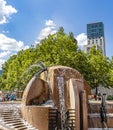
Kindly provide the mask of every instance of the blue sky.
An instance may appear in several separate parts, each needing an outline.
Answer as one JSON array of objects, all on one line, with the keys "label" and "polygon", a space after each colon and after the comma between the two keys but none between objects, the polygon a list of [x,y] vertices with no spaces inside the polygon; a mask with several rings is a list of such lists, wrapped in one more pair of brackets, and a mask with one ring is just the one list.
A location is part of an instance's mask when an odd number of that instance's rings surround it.
[{"label": "blue sky", "polygon": [[113,8],[113,0],[60,0],[0,0],[0,67],[9,57],[10,56],[18,52],[19,50],[28,48],[33,44],[37,44],[41,39],[45,37],[49,34],[51,34],[55,33],[58,29],[58,27],[63,26],[66,33],[73,32],[75,37],[78,41],[80,48],[87,43],[86,40],[87,36],[86,31],[86,25],[89,23],[99,22],[103,22],[104,24],[105,37],[106,47],[106,54],[110,59],[113,54],[113,14],[112,16]]}]

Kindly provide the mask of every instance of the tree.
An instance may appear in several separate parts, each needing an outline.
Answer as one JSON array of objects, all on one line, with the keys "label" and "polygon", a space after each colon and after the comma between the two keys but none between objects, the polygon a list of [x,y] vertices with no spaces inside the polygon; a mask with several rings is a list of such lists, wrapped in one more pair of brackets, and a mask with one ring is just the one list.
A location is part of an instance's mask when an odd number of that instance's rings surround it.
[{"label": "tree", "polygon": [[113,55],[110,60],[110,68],[109,66],[110,70],[110,75],[109,73],[110,77],[110,81],[108,82],[110,82],[110,86],[113,86],[112,83],[113,85]]},{"label": "tree", "polygon": [[[10,57],[3,67],[3,73],[2,77],[5,79],[3,81],[4,85],[4,89],[14,90],[18,83],[18,88],[23,90],[30,79],[33,75],[33,74],[37,72],[38,68],[33,68],[33,70],[30,70],[30,73],[27,71],[32,65],[38,63],[39,61],[43,61],[47,66],[56,65],[60,65],[71,66],[71,64],[74,68],[73,56],[74,57],[78,49],[77,44],[74,39],[74,37],[71,37],[65,33],[63,28],[61,27],[57,33],[49,36],[41,41],[39,45],[38,44],[36,48],[33,47],[26,50],[23,50],[19,51],[17,55],[15,56]],[[17,82],[19,81],[20,77],[21,79],[21,82]],[[22,77],[23,75],[23,78],[21,78]]]},{"label": "tree", "polygon": [[40,45],[38,45],[36,49],[37,49],[38,60],[42,61],[46,63],[46,65],[60,65],[71,66],[69,65],[73,64],[73,58],[75,55],[77,51],[78,47],[76,42],[75,41],[77,40],[73,40],[73,39],[68,36],[70,35],[65,34],[62,28],[55,34],[51,35],[50,35],[46,38],[41,41]]},{"label": "tree", "polygon": [[[6,90],[14,90],[16,85],[17,83],[18,85],[18,82],[21,76],[24,72],[25,71],[26,71],[28,67],[34,63],[37,58],[35,54],[36,53],[34,48],[30,48],[26,50],[23,50],[19,51],[17,55],[14,55],[9,58],[4,64],[2,68],[3,71],[2,74],[1,78],[2,82],[0,85],[0,87],[4,88]],[[23,79],[24,79],[23,82],[26,82],[24,81],[26,80],[24,78],[26,78],[28,82],[30,79],[30,75],[33,75],[29,73],[28,76],[26,72],[26,75],[24,75]],[[25,88],[26,84],[24,83],[24,87],[23,85],[22,87]],[[21,89],[21,85],[20,87],[19,85],[19,89]]]},{"label": "tree", "polygon": [[110,67],[110,63],[109,58],[108,59],[105,55],[104,57],[101,52],[94,47],[91,48],[93,49],[91,49],[89,54],[87,55],[88,57],[88,61],[91,66],[90,65],[91,69],[90,67],[91,70],[89,74],[89,80],[88,78],[89,82],[89,83],[91,87],[92,88],[96,88],[96,96],[98,91],[98,86],[101,85],[105,87],[108,87],[109,89],[110,85],[112,85],[113,87],[113,83],[111,84],[109,83],[111,83],[110,80],[110,69],[111,71]]}]

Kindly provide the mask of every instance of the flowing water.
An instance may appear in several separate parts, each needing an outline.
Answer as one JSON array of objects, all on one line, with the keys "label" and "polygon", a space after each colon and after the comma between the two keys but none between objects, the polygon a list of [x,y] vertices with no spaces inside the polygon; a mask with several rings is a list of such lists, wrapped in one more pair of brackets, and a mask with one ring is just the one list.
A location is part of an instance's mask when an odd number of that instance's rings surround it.
[{"label": "flowing water", "polygon": [[[22,89],[20,87],[20,83],[22,85],[23,83],[23,86],[21,87],[28,85],[26,84],[30,81],[29,80],[34,76],[32,75],[39,76],[40,73],[44,70],[46,70],[46,67],[44,63],[42,62],[38,62],[40,63],[36,63],[30,66],[23,72],[18,81],[15,87],[17,89]],[[46,76],[46,75],[44,72],[45,76]],[[35,69],[37,70],[34,70]]]},{"label": "flowing water", "polygon": [[59,105],[60,103],[59,109],[61,116],[61,130],[65,130],[66,124],[66,114],[65,116],[66,112],[65,102],[64,95],[64,82],[63,77],[57,77],[58,83],[59,99]]},{"label": "flowing water", "polygon": [[0,130],[38,130],[32,126],[22,118],[20,110],[21,106],[21,104],[19,103],[10,102],[8,103],[0,102]]}]

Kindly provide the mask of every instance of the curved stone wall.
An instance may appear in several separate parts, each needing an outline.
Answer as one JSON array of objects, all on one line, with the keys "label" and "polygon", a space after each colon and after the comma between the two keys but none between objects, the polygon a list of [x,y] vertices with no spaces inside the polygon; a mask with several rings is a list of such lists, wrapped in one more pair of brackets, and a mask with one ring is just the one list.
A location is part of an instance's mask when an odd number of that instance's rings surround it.
[{"label": "curved stone wall", "polygon": [[[72,68],[64,66],[55,66],[53,67],[49,67],[46,72],[43,72],[39,78],[35,76],[31,79],[26,88],[23,95],[22,102],[22,110],[21,108],[23,118],[38,129],[41,130],[49,130],[49,118],[50,118],[49,114],[49,110],[51,109],[55,109],[59,111],[60,113],[61,105],[61,98],[60,100],[61,95],[59,95],[59,92],[61,92],[60,87],[63,87],[64,103],[65,110],[69,111],[70,109],[75,110],[75,113],[73,113],[76,117],[76,119],[73,119],[76,125],[74,125],[74,130],[76,129],[77,130],[83,129],[87,130],[87,120],[86,121],[85,117],[87,118],[87,111],[86,100],[87,96],[90,92],[89,86],[88,85],[83,79],[80,73],[76,70]],[[51,103],[49,107],[47,104],[45,104],[48,100],[52,100],[53,102],[53,106]],[[71,120],[72,118],[70,117],[69,119]],[[62,79],[62,81],[58,81]],[[87,90],[87,94],[86,92]]]}]

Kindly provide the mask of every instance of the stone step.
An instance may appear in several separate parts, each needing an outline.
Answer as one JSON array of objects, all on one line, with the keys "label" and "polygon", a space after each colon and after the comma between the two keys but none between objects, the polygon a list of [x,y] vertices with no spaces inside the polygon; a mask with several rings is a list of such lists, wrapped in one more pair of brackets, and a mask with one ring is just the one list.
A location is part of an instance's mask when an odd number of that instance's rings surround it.
[{"label": "stone step", "polygon": [[[92,113],[88,114],[88,116],[93,117],[100,117],[100,113]],[[112,117],[113,117],[113,113],[108,113],[106,114],[107,118]]]}]

